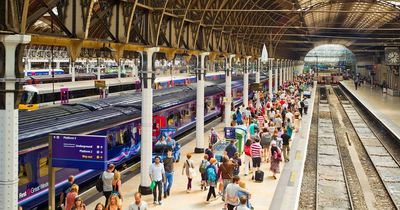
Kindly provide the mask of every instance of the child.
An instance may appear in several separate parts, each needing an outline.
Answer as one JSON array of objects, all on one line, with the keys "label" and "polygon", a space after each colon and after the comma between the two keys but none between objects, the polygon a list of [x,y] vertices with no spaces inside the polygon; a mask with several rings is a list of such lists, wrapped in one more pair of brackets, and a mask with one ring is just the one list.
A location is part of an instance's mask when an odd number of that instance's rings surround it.
[{"label": "child", "polygon": [[209,157],[206,153],[204,156],[204,158],[201,162],[199,169],[199,171],[201,175],[201,190],[202,190],[206,191],[207,189],[207,183],[206,170],[207,168],[210,164],[208,160],[208,156]]},{"label": "child", "polygon": [[[240,204],[235,208],[238,210],[248,210],[253,209],[253,208],[249,201],[249,194],[246,193],[240,190],[239,190],[237,194],[239,198],[240,202]],[[245,182],[241,181],[239,183],[239,187],[242,189],[246,189],[246,185]]]},{"label": "child", "polygon": [[240,169],[240,167],[242,163],[241,159],[238,152],[237,151],[234,155],[233,160],[233,162],[237,164],[238,165],[234,167],[233,172],[234,177],[235,175],[239,175]]}]

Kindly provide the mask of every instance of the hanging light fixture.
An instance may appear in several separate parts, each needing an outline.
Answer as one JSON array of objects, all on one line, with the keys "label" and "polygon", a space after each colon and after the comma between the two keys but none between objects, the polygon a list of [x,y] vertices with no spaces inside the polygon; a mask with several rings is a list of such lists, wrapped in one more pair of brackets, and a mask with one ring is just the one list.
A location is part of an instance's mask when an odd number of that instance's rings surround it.
[{"label": "hanging light fixture", "polygon": [[266,62],[268,62],[268,52],[266,48],[266,46],[264,43],[261,56],[261,63],[262,61],[265,65]]}]

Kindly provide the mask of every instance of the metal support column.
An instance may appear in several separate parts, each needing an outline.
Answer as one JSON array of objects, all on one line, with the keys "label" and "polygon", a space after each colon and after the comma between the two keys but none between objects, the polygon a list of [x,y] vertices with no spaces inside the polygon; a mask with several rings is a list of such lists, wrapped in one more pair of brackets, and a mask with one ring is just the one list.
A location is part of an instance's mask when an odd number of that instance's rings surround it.
[{"label": "metal support column", "polygon": [[101,65],[100,58],[98,58],[97,61],[97,80],[100,80],[101,78]]},{"label": "metal support column", "polygon": [[119,59],[118,64],[118,70],[117,75],[118,73],[118,79],[121,79],[121,67],[122,61],[123,60]]},{"label": "metal support column", "polygon": [[152,163],[152,141],[153,143],[152,135],[152,131],[153,99],[153,84],[155,79],[154,76],[155,76],[153,66],[153,54],[159,51],[159,47],[155,47],[151,48],[147,48],[143,54],[143,59],[141,76],[142,86],[142,108],[141,131],[142,131],[141,136],[141,182],[139,188],[139,192],[145,195],[151,194],[153,192],[150,188],[151,181],[149,175],[149,170]]},{"label": "metal support column", "polygon": [[75,71],[75,62],[71,60],[70,61],[69,66],[71,77],[72,82],[75,82],[76,78]]},{"label": "metal support column", "polygon": [[204,104],[204,99],[205,89],[204,85],[205,83],[204,79],[206,74],[205,61],[205,57],[209,55],[209,52],[204,52],[200,54],[200,68],[195,71],[197,71],[196,76],[197,74],[197,85],[196,106],[196,142],[195,153],[204,153],[204,117],[205,119],[204,112],[205,107]]},{"label": "metal support column", "polygon": [[231,108],[232,96],[231,84],[232,74],[232,59],[236,56],[234,55],[229,55],[225,72],[226,78],[225,97],[225,119],[224,117],[225,123],[225,127],[229,127],[231,122],[231,112],[232,106]]},{"label": "metal support column", "polygon": [[277,59],[275,69],[275,73],[274,88],[274,92],[277,93],[278,89],[278,78],[279,74],[278,76],[278,71],[280,60],[281,59]]},{"label": "metal support column", "polygon": [[248,103],[249,99],[248,100],[249,90],[249,70],[250,66],[249,64],[249,60],[251,57],[252,56],[247,56],[246,59],[246,66],[244,68],[244,73],[243,96],[243,103],[245,107],[248,107]]},{"label": "metal support column", "polygon": [[285,60],[281,60],[281,65],[279,71],[279,86],[282,86],[283,84],[283,74],[284,64]]},{"label": "metal support column", "polygon": [[27,35],[0,35],[0,51],[1,59],[4,65],[0,66],[0,75],[4,78],[0,78],[0,168],[0,194],[2,199],[0,199],[0,209],[18,209],[18,114],[19,92],[22,88],[23,80],[23,69],[22,60],[24,49],[24,44],[30,42],[31,36]]},{"label": "metal support column", "polygon": [[259,58],[258,61],[258,63],[256,71],[256,81],[254,82],[259,83],[260,83],[260,73],[262,68],[261,67],[261,58]]},{"label": "metal support column", "polygon": [[273,58],[270,58],[270,63],[268,71],[269,73],[268,81],[269,87],[269,96],[271,100],[273,96],[272,88],[273,90],[272,84],[273,84],[272,80],[273,82],[273,73],[272,75],[273,67]]}]

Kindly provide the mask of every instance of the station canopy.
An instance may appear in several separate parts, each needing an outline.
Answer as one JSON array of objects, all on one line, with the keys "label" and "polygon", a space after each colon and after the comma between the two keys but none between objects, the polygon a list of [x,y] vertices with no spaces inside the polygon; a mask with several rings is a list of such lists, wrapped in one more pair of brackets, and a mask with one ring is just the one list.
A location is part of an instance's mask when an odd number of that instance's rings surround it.
[{"label": "station canopy", "polygon": [[[130,42],[141,43],[147,45],[155,45],[172,46],[177,42],[179,46],[187,49],[200,48],[201,43],[192,44],[178,39],[186,39],[181,32],[168,31],[172,24],[177,24],[183,30],[193,31],[200,30],[200,35],[194,37],[198,40],[209,33],[229,36],[244,40],[258,47],[261,53],[262,44],[274,44],[275,57],[302,58],[313,48],[322,44],[340,44],[347,47],[356,55],[373,54],[383,52],[385,46],[397,46],[400,32],[400,0],[157,0],[80,0],[76,3],[89,5],[93,1],[93,8],[88,39],[99,40],[110,40],[117,39],[104,28],[113,24],[113,5],[121,3],[123,9],[128,10],[123,12],[128,17],[130,9],[135,5],[133,20],[134,32],[130,33]],[[70,17],[66,17],[66,12],[63,8],[68,1],[62,0],[30,0],[28,13],[27,28],[28,33],[64,36],[68,36],[63,25]],[[147,22],[142,18],[148,18],[151,13],[155,28],[155,32],[143,32]],[[229,50],[229,47],[214,47],[214,40],[210,38],[209,45],[202,45],[210,48],[214,51]],[[172,33],[176,40],[167,36]],[[129,18],[123,18],[124,25]],[[25,1],[15,0],[21,4]],[[153,39],[154,33],[159,37]],[[170,22],[176,19],[180,20],[177,22]],[[226,42],[221,41],[222,45]]]}]

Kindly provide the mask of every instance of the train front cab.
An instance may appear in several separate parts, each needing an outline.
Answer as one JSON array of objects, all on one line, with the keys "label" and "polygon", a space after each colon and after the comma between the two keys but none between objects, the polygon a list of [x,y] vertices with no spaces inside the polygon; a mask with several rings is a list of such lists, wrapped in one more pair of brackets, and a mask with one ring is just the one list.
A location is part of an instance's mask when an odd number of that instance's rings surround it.
[{"label": "train front cab", "polygon": [[19,110],[24,110],[28,111],[37,110],[39,107],[39,92],[37,88],[31,85],[26,85],[22,88],[24,88],[19,106]]}]

